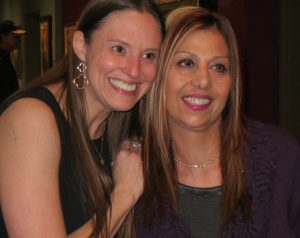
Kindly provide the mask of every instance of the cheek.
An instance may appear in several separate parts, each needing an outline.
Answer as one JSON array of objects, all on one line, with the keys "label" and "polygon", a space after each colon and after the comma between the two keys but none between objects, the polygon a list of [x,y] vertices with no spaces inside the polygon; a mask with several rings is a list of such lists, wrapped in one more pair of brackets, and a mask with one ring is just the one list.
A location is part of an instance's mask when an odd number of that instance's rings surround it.
[{"label": "cheek", "polygon": [[100,60],[98,66],[99,67],[95,70],[97,70],[103,75],[105,75],[113,71],[117,68],[118,64],[116,62],[112,61],[106,61]]},{"label": "cheek", "polygon": [[220,85],[218,92],[219,90],[219,96],[221,100],[225,103],[227,102],[231,88],[231,81],[229,78],[226,83],[225,81],[224,84]]},{"label": "cheek", "polygon": [[231,89],[232,83],[232,82],[231,78],[229,78],[226,85],[225,84],[225,88],[224,92],[225,91],[224,95],[227,99],[228,97]]},{"label": "cheek", "polygon": [[157,72],[157,66],[153,64],[145,64],[143,67],[143,72],[147,81],[150,83],[152,83],[155,79]]},{"label": "cheek", "polygon": [[166,92],[169,96],[169,98],[174,97],[181,96],[185,91],[186,93],[187,81],[188,83],[190,79],[186,77],[178,72],[170,71],[168,75],[167,73],[166,80]]},{"label": "cheek", "polygon": [[[93,51],[90,49],[87,55],[87,59],[92,67],[96,71],[109,69],[114,67],[116,63],[116,60],[108,54],[102,50],[102,52],[98,50],[95,50]],[[103,60],[104,59],[106,60]]]},{"label": "cheek", "polygon": [[169,75],[167,79],[166,78],[166,83],[165,87],[166,97],[167,103],[175,103],[175,102],[174,98],[176,97],[178,90],[179,92],[179,87],[177,83],[176,78],[175,78],[170,75]]},{"label": "cheek", "polygon": [[225,76],[227,77],[218,78],[214,80],[213,79],[213,83],[218,90],[219,94],[224,95],[224,96],[228,94],[230,90],[232,82],[231,77],[229,76]]},{"label": "cheek", "polygon": [[[115,68],[118,64],[120,64],[119,62],[112,57],[106,56],[107,55],[103,55],[99,57],[96,56],[97,64],[98,68],[100,68],[104,70],[107,70]],[[104,59],[106,60],[103,60]]]}]

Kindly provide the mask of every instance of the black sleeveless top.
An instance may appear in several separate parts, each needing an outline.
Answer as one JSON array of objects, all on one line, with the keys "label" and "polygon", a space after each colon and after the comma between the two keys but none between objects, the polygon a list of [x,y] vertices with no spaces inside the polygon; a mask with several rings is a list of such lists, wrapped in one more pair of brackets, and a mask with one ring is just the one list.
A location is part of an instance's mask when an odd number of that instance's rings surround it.
[{"label": "black sleeveless top", "polygon": [[[75,154],[74,147],[71,136],[69,125],[54,95],[47,89],[42,87],[38,87],[17,94],[5,101],[0,107],[0,115],[15,101],[21,98],[35,98],[40,100],[47,104],[54,113],[59,131],[61,146],[61,154],[59,172],[60,197],[67,234],[69,234],[80,227],[93,216],[89,214],[84,207],[85,202],[84,195],[85,191],[79,186],[80,180],[79,182],[78,174],[80,174],[80,168],[74,163]],[[108,143],[105,135],[103,143],[102,156],[105,160],[105,164],[111,174]],[[3,238],[8,237],[5,226],[1,209],[0,211],[0,237]],[[101,140],[99,139],[92,142],[97,144]]]}]

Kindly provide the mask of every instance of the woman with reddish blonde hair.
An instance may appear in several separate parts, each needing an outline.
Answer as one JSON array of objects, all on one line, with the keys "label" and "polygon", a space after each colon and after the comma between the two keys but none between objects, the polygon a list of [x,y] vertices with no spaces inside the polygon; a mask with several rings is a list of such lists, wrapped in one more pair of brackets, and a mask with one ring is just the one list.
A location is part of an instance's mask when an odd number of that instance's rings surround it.
[{"label": "woman with reddish blonde hair", "polygon": [[161,51],[157,78],[146,98],[145,118],[145,130],[143,140],[143,153],[145,186],[143,194],[135,210],[136,233],[138,238],[180,238],[203,237],[207,238],[226,237],[300,237],[300,150],[297,141],[282,129],[255,121],[243,117],[241,111],[241,88],[240,63],[235,35],[228,20],[220,14],[210,12],[199,7],[182,7],[171,12],[167,19],[167,33]]}]

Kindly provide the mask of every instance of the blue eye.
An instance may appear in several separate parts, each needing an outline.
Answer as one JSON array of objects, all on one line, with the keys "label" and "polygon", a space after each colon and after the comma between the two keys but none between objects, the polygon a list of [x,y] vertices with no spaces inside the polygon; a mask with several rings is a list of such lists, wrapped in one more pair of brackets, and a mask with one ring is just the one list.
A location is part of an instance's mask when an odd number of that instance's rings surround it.
[{"label": "blue eye", "polygon": [[179,66],[184,67],[193,67],[195,66],[195,62],[193,60],[189,59],[184,59],[177,62],[178,67]]},{"label": "blue eye", "polygon": [[228,71],[226,70],[228,70],[226,66],[222,64],[217,64],[211,67],[213,68],[213,69],[220,73],[224,73]]},{"label": "blue eye", "polygon": [[112,47],[113,50],[118,53],[124,53],[125,52],[125,48],[121,46],[117,45],[119,46],[116,46]]}]

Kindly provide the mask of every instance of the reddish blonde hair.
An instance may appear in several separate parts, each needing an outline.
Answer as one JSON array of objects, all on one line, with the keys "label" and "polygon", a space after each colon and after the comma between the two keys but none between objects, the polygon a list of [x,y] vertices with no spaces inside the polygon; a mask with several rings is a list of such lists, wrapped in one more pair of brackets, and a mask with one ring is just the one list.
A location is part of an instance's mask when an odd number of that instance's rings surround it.
[{"label": "reddish blonde hair", "polygon": [[228,227],[234,218],[237,212],[241,212],[242,216],[246,218],[250,217],[250,203],[248,197],[243,172],[244,162],[243,162],[245,147],[244,127],[241,117],[241,104],[242,90],[240,71],[240,66],[238,48],[235,35],[230,23],[226,18],[219,14],[210,12],[199,7],[182,7],[171,12],[167,19],[167,33],[161,51],[157,78],[146,98],[145,120],[144,147],[143,157],[144,159],[144,167],[145,187],[142,199],[142,210],[145,223],[149,224],[152,220],[157,207],[161,216],[165,212],[164,207],[165,199],[169,200],[175,213],[176,207],[176,172],[171,145],[171,138],[168,130],[167,115],[165,96],[165,80],[172,57],[176,49],[182,40],[191,32],[197,30],[201,30],[213,28],[218,30],[224,38],[228,47],[230,62],[230,72],[232,80],[232,84],[228,100],[222,115],[221,138],[221,167],[223,184],[222,185],[222,198],[221,211],[223,224],[223,228]]}]

